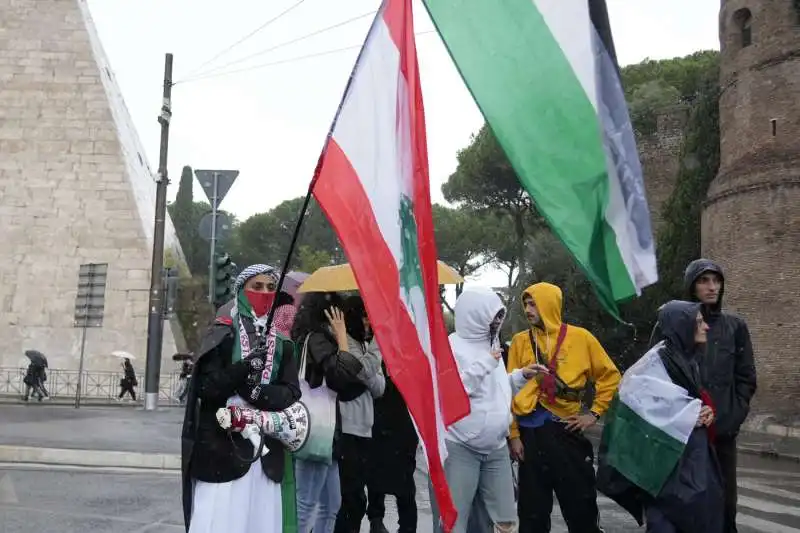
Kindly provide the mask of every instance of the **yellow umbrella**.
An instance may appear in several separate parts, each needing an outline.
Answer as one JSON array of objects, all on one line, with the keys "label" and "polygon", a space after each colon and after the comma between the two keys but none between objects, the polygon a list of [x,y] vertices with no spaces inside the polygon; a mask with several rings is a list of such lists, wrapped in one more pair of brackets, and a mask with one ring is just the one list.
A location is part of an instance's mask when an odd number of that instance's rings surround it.
[{"label": "yellow umbrella", "polygon": [[[302,283],[298,289],[298,293],[352,291],[357,291],[358,287],[352,270],[348,262],[344,264],[320,268],[313,273]],[[464,283],[464,279],[459,275],[457,271],[442,261],[438,261],[438,272],[439,284],[443,285]]]}]

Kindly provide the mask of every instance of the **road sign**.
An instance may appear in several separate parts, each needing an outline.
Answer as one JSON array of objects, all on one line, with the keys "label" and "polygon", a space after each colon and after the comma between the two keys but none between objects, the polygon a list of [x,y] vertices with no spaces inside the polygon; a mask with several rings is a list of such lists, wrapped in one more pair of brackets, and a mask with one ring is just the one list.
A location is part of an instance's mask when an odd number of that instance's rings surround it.
[{"label": "road sign", "polygon": [[88,328],[102,327],[104,315],[105,294],[108,268],[108,263],[90,263],[80,265],[74,316],[74,326],[82,329],[78,377],[78,385],[76,389],[75,408],[79,407],[81,394],[87,332]]},{"label": "road sign", "polygon": [[232,185],[239,174],[239,170],[195,170],[195,174],[213,208],[218,208],[220,204],[229,191]]},{"label": "road sign", "polygon": [[78,285],[78,290],[75,303],[74,326],[83,328],[92,327],[102,327],[104,315],[104,301],[108,264],[85,264],[80,266]]},{"label": "road sign", "polygon": [[216,218],[216,232],[212,232],[212,226],[214,217],[214,213],[207,213],[201,220],[198,227],[198,232],[203,239],[209,241],[213,238],[219,241],[225,240],[231,235],[233,228],[233,219],[225,213],[217,213]]}]

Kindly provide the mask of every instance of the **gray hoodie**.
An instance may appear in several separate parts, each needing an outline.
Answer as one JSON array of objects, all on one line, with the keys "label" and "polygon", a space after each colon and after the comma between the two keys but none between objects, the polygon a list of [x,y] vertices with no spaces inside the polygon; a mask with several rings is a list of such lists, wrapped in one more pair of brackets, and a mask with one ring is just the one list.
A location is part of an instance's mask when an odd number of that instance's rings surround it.
[{"label": "gray hoodie", "polygon": [[366,391],[351,401],[339,401],[342,433],[362,437],[371,438],[374,419],[373,399],[383,396],[385,385],[385,377],[382,370],[382,358],[377,345],[374,339],[369,343],[365,345],[348,336],[349,352],[357,358],[363,364],[363,369],[358,377],[367,387]]}]

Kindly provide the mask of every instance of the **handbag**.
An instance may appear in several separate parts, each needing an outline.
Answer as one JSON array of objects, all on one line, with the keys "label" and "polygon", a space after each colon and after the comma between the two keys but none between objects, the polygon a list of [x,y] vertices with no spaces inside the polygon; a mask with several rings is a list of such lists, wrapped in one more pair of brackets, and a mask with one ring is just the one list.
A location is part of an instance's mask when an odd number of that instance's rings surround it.
[{"label": "handbag", "polygon": [[336,407],[337,397],[336,393],[328,388],[324,379],[319,387],[311,388],[305,378],[308,355],[308,345],[310,334],[308,334],[305,339],[301,356],[299,372],[299,380],[302,401],[308,409],[309,415],[309,436],[304,446],[294,453],[294,457],[299,460],[327,463],[332,464],[334,434],[336,427]]}]

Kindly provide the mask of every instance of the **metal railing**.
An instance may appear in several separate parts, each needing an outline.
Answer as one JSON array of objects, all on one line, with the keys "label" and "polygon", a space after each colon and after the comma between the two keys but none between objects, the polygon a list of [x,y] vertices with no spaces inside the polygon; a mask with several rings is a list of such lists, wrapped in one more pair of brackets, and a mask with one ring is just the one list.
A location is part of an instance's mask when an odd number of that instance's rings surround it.
[{"label": "metal railing", "polygon": [[[107,401],[116,400],[120,391],[120,380],[124,377],[124,373],[120,371],[85,371],[80,374],[78,370],[56,369],[46,369],[47,379],[44,386],[52,399],[69,400],[75,399],[79,382],[81,387],[80,394],[81,400],[95,401]],[[12,396],[23,397],[26,387],[23,381],[27,368],[5,367],[0,367],[0,396]],[[177,398],[183,384],[180,378],[180,372],[176,371],[160,375],[159,392],[159,405],[176,405],[180,403]],[[142,379],[136,389],[138,403],[143,399],[143,380]]]}]

